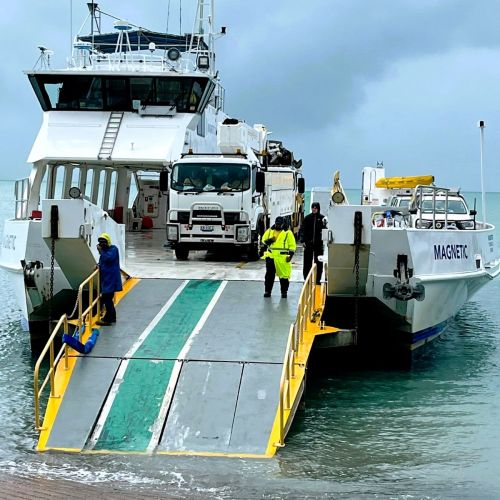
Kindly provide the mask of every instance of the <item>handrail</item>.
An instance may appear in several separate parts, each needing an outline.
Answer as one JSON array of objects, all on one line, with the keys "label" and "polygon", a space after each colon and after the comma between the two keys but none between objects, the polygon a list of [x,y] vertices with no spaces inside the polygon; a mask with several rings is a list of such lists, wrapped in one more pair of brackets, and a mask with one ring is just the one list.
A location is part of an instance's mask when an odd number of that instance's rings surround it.
[{"label": "handrail", "polygon": [[279,403],[278,407],[279,423],[279,441],[274,445],[280,447],[284,446],[285,430],[285,411],[291,410],[291,389],[292,381],[295,377],[295,368],[298,363],[297,360],[300,355],[304,340],[304,332],[307,330],[308,324],[311,320],[316,308],[315,289],[317,270],[317,265],[314,263],[303,285],[299,298],[297,314],[294,322],[290,326],[289,334],[283,362],[283,368],[280,383]]},{"label": "handrail", "polygon": [[[63,354],[65,358],[65,369],[68,369],[68,347],[64,343],[54,359],[54,339],[63,325],[65,335],[68,333],[68,319],[65,313],[59,320],[56,326],[52,332],[47,343],[41,353],[36,363],[34,371],[35,427],[37,431],[46,430],[41,426],[40,419],[40,397],[49,380],[50,380],[50,398],[59,398],[60,396],[55,394],[55,385],[54,380],[55,370]],[[49,356],[50,364],[48,372],[40,387],[39,386],[39,373],[40,367],[47,353],[49,350]]]},{"label": "handrail", "polygon": [[[54,357],[54,341],[61,328],[63,328],[63,333],[68,334],[68,327],[69,323],[66,313],[59,320],[49,338],[36,363],[34,373],[35,427],[38,432],[45,430],[42,426],[40,420],[40,402],[41,394],[50,381],[50,398],[58,398],[62,396],[55,394],[55,373],[60,360],[64,353],[65,364],[63,369],[68,370],[68,346],[64,342],[56,357]],[[78,291],[78,331],[81,335],[83,329],[83,325],[88,325],[89,331],[92,331],[94,314],[93,316],[92,312],[95,306],[97,306],[97,313],[95,317],[99,318],[101,309],[100,300],[101,296],[100,291],[100,274],[97,268],[89,277],[80,284]],[[49,353],[49,370],[43,382],[39,385],[39,375],[40,367],[48,351]],[[83,298],[84,288],[88,284],[89,304],[87,308],[83,311]],[[94,284],[97,284],[97,292],[94,299]]]},{"label": "handrail", "polygon": [[[79,310],[78,323],[78,330],[81,334],[83,325],[86,321],[88,315],[88,325],[91,332],[93,325],[93,319],[94,315],[92,313],[94,306],[97,306],[97,313],[96,317],[100,319],[100,274],[99,269],[96,269],[89,277],[80,284],[78,291],[78,306]],[[89,285],[88,289],[89,295],[89,306],[84,310],[82,301],[84,288],[87,284]],[[94,300],[94,280],[97,276],[97,295]]]}]

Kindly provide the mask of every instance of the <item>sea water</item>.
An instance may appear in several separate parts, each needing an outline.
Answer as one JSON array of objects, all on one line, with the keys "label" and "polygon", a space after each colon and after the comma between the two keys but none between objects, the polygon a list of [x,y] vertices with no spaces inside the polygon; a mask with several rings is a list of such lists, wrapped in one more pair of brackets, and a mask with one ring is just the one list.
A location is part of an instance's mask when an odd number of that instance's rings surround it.
[{"label": "sea water", "polygon": [[[304,407],[298,412],[284,448],[271,460],[213,459],[193,457],[108,456],[37,453],[33,450],[37,441],[33,413],[33,359],[30,352],[28,335],[19,326],[19,314],[7,275],[0,271],[0,473],[70,479],[77,482],[106,483],[130,490],[134,495],[143,492],[193,498],[368,498],[379,497],[500,499],[500,279],[491,282],[467,303],[446,332],[409,370],[379,367],[375,369],[328,366],[328,370],[313,371],[308,380]],[[13,181],[0,182],[0,233],[3,233],[3,221],[14,214]],[[500,193],[487,193],[488,219],[500,228]],[[467,193],[468,200],[481,199],[479,194]],[[357,201],[357,193],[349,192],[352,203]]]}]

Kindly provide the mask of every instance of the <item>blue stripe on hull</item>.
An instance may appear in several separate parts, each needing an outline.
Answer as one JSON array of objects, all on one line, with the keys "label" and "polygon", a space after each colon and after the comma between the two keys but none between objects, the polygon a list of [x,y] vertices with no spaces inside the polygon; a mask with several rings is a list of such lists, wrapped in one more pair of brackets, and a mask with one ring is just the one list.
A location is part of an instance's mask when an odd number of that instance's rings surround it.
[{"label": "blue stripe on hull", "polygon": [[421,330],[412,334],[412,346],[417,343],[430,337],[434,337],[442,333],[445,329],[447,325],[449,320],[445,320],[447,321],[442,322],[437,325]]}]

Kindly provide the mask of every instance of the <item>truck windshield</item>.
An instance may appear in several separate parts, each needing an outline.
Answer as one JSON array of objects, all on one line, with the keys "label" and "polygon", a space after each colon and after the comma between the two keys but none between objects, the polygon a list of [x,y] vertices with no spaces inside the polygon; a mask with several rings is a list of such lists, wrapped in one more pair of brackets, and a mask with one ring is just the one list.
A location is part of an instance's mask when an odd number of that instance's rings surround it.
[{"label": "truck windshield", "polygon": [[[463,200],[457,199],[448,199],[448,214],[467,214],[468,212],[467,208]],[[428,213],[432,212],[433,208],[433,199],[424,199],[422,205],[422,210],[424,213]],[[435,204],[436,212],[440,212],[445,213],[446,203],[445,199],[436,199]]]},{"label": "truck windshield", "polygon": [[248,164],[229,164],[221,163],[215,164],[199,163],[174,164],[171,179],[171,188],[177,191],[193,191],[240,192],[250,189],[250,169]]}]

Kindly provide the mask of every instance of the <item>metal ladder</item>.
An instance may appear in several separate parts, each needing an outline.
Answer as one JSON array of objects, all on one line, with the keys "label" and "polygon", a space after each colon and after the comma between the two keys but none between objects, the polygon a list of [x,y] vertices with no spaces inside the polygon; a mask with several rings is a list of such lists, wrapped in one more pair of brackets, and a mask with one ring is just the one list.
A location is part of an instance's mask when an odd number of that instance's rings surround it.
[{"label": "metal ladder", "polygon": [[110,160],[115,144],[118,133],[123,118],[124,112],[111,112],[104,135],[98,156],[99,160],[105,159]]}]

